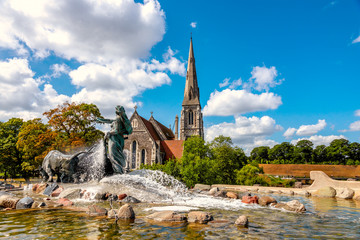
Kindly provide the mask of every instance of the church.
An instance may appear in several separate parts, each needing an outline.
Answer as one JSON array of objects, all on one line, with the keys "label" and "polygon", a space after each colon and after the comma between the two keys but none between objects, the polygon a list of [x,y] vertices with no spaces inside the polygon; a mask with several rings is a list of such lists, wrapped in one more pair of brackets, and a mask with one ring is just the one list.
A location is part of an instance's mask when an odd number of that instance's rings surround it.
[{"label": "church", "polygon": [[177,114],[175,118],[175,133],[169,128],[160,123],[154,118],[152,112],[150,119],[146,119],[139,115],[136,106],[134,112],[130,118],[130,121],[133,128],[133,132],[125,141],[124,149],[128,156],[128,169],[135,169],[139,168],[141,164],[145,164],[150,165],[156,163],[162,164],[167,160],[173,158],[179,158],[182,156],[183,148],[183,143],[189,136],[197,135],[204,138],[203,117],[201,110],[200,99],[200,93],[198,85],[192,39],[191,37],[190,44],[187,71],[180,121],[180,132],[178,128],[179,120]]}]

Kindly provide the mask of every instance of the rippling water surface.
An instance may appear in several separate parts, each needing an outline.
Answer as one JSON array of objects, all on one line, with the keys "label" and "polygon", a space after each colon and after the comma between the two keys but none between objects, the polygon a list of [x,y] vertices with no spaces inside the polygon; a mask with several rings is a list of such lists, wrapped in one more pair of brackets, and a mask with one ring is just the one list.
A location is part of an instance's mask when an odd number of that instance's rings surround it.
[{"label": "rippling water surface", "polygon": [[[286,201],[297,199],[305,205],[308,213],[302,214],[287,212],[267,207],[262,207],[243,204],[240,200],[218,199],[204,195],[188,193],[178,182],[160,174],[149,171],[152,176],[145,176],[143,172],[129,176],[125,175],[104,179],[99,183],[93,183],[67,186],[97,191],[106,189],[134,196],[145,202],[133,205],[137,217],[135,221],[120,221],[116,223],[114,219],[91,217],[83,212],[76,212],[64,209],[52,209],[5,211],[0,212],[0,238],[7,239],[143,239],[237,239],[241,238],[258,239],[360,239],[360,203],[355,201],[324,198],[308,198],[292,196],[271,195],[279,201]],[[146,221],[145,216],[155,211],[169,209],[175,209],[181,212],[186,212],[192,209],[210,211],[216,220],[206,225],[192,224],[163,224]],[[239,215],[248,215],[250,224],[248,228],[239,228],[233,224]],[[74,205],[83,207],[95,203],[92,201],[77,200]],[[109,208],[109,202],[97,202],[103,206]],[[20,195],[31,195],[31,192],[24,192]],[[114,207],[119,207],[117,202]]]}]

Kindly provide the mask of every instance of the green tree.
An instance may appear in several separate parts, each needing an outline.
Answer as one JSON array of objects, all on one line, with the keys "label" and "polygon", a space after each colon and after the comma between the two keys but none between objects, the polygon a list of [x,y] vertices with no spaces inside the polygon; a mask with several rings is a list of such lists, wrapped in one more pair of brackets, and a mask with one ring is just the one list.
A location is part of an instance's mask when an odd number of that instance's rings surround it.
[{"label": "green tree", "polygon": [[328,161],[329,161],[333,164],[341,164],[345,165],[350,157],[350,144],[348,140],[344,139],[334,139],[327,148],[327,155]]},{"label": "green tree", "polygon": [[234,170],[242,168],[247,162],[247,158],[243,150],[238,147],[234,147],[232,141],[230,137],[221,136],[216,137],[210,144],[210,148],[211,156],[214,162],[214,171],[216,172],[216,176],[215,181],[218,183],[230,184],[234,184],[236,180],[236,174]]},{"label": "green tree", "polygon": [[42,123],[40,118],[35,118],[37,119],[30,120],[24,123],[20,129],[17,142],[16,144],[17,148],[21,153],[22,157],[21,169],[23,173],[23,176],[30,177],[28,176],[33,176],[35,170],[40,166],[43,159],[49,151],[53,149],[53,145],[55,141],[56,134],[50,129],[48,125]]},{"label": "green tree", "polygon": [[263,173],[262,169],[257,166],[258,165],[248,164],[241,169],[235,171],[236,175],[236,183],[240,185],[244,185],[251,186],[255,184],[263,184],[264,182],[263,178],[258,175],[261,173]]},{"label": "green tree", "polygon": [[289,164],[294,163],[294,147],[291,143],[287,142],[283,142],[283,143],[275,145],[274,147],[270,149],[269,153],[269,157],[273,164]]},{"label": "green tree", "polygon": [[349,145],[349,158],[351,159],[351,163],[348,159],[348,165],[359,165],[360,163],[360,144],[356,142],[354,142]]},{"label": "green tree", "polygon": [[6,178],[8,173],[12,177],[14,177],[21,172],[21,168],[22,159],[20,151],[16,147],[16,142],[17,142],[20,129],[23,124],[23,120],[19,118],[12,118],[5,122],[0,122],[0,168],[4,173],[4,177]]},{"label": "green tree", "polygon": [[252,162],[264,164],[269,163],[269,153],[270,147],[266,146],[259,146],[261,147],[256,147],[251,151],[250,155],[250,159]]},{"label": "green tree", "polygon": [[324,145],[319,145],[313,150],[312,163],[317,164],[323,164],[328,162],[327,159],[327,147]]},{"label": "green tree", "polygon": [[311,141],[307,140],[299,140],[295,146],[294,151],[295,163],[307,164],[307,163],[311,161],[313,152],[313,144]]},{"label": "green tree", "polygon": [[212,184],[214,180],[215,176],[213,171],[213,167],[214,163],[209,157],[209,147],[201,137],[197,136],[194,136],[187,139],[184,144],[183,156],[180,160],[181,167],[180,168],[180,173],[185,184],[189,187],[193,186],[198,183]]},{"label": "green tree", "polygon": [[98,117],[102,118],[99,110],[96,105],[83,103],[79,104],[67,102],[61,105],[44,113],[44,114],[48,119],[48,123],[51,127],[57,134],[56,139],[56,148],[59,149],[75,147],[86,145],[91,145],[103,136],[103,133],[95,128],[96,120]]}]

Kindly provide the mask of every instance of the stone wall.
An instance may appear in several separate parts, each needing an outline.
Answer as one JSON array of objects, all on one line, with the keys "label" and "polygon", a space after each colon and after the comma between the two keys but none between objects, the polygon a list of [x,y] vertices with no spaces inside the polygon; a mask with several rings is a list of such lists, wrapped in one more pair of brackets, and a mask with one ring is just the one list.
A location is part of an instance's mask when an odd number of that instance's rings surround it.
[{"label": "stone wall", "polygon": [[360,175],[360,166],[340,165],[323,165],[301,164],[259,164],[259,166],[263,168],[265,174],[274,175],[285,176],[306,177],[310,177],[310,171],[322,171],[331,177],[337,177],[354,178]]}]

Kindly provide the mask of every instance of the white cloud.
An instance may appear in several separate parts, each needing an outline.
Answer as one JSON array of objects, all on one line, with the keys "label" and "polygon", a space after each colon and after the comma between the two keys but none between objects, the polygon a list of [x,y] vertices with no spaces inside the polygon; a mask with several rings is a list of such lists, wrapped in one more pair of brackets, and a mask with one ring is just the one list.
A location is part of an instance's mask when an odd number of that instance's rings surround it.
[{"label": "white cloud", "polygon": [[192,28],[196,28],[197,26],[197,22],[191,22],[190,25]]},{"label": "white cloud", "polygon": [[220,92],[216,90],[211,94],[206,106],[205,106],[203,111],[204,115],[209,116],[227,116],[240,114],[250,112],[260,111],[264,111],[270,109],[276,109],[282,104],[281,97],[276,95],[273,93],[267,93],[255,94],[248,92],[245,90],[236,90],[226,89]]},{"label": "white cloud", "polygon": [[271,135],[277,131],[281,131],[282,127],[276,124],[275,120],[268,116],[264,116],[260,118],[254,116],[249,118],[242,116],[237,116],[235,119],[235,123],[230,123],[226,122],[214,125],[210,127],[205,129],[205,137],[207,141],[211,141],[216,137],[220,135],[228,136],[232,138],[233,142],[241,147],[248,153],[256,146],[261,146],[265,145],[270,146],[277,144],[276,142],[272,140],[266,139],[266,137]]},{"label": "white cloud", "polygon": [[360,118],[360,109],[358,110],[356,110],[354,114],[355,116],[359,116]]},{"label": "white cloud", "polygon": [[69,100],[70,98],[64,95],[59,95],[50,84],[45,84],[43,91],[38,88],[42,85],[42,81],[33,78],[34,73],[30,68],[26,59],[13,58],[4,61],[0,61],[0,88],[3,91],[0,91],[0,120],[5,120],[12,117],[20,117],[26,119],[30,119],[36,117],[41,117],[43,112],[50,109],[50,107],[54,107],[58,104]]},{"label": "white cloud", "polygon": [[228,86],[230,83],[229,84],[230,78],[225,78],[222,83],[219,84],[219,87],[222,88]]},{"label": "white cloud", "polygon": [[352,41],[353,45],[355,43],[359,43],[360,41],[360,36],[358,37]]},{"label": "white cloud", "polygon": [[53,70],[52,77],[56,77],[55,78],[59,77],[63,74],[68,74],[70,71],[70,67],[65,64],[54,64],[50,66],[50,69]]},{"label": "white cloud", "polygon": [[319,135],[315,135],[308,138],[301,138],[294,140],[293,140],[290,142],[294,145],[296,145],[298,141],[303,140],[309,140],[313,143],[315,147],[319,145],[326,145],[328,146],[333,140],[338,139],[347,139],[346,137],[342,135],[338,136],[334,135],[324,136]]},{"label": "white cloud", "polygon": [[293,136],[297,130],[296,128],[288,128],[283,135],[284,137],[288,139],[289,138]]},{"label": "white cloud", "polygon": [[341,130],[338,132],[349,132],[360,131],[360,121],[356,121],[352,123],[351,123],[349,127],[349,129]]},{"label": "white cloud", "polygon": [[300,126],[298,130],[296,131],[296,135],[301,136],[306,136],[313,135],[317,133],[325,128],[327,124],[325,120],[318,120],[318,123],[314,125],[304,125]]},{"label": "white cloud", "polygon": [[236,80],[235,80],[230,84],[229,89],[235,89],[236,88],[242,84],[242,79],[240,78]]},{"label": "white cloud", "polygon": [[252,76],[249,81],[254,81],[255,85],[255,89],[259,91],[265,90],[268,91],[270,87],[273,87],[282,83],[282,80],[276,81],[276,78],[278,75],[276,68],[273,66],[269,68],[265,67],[267,66],[260,67],[261,66],[257,66],[253,68],[252,73],[251,71]]},{"label": "white cloud", "polygon": [[68,0],[59,1],[53,0],[38,0],[34,1],[22,0],[0,1],[0,47],[17,50],[22,49],[22,43],[26,44],[39,58],[48,57],[50,49],[57,55],[68,59],[72,58],[82,62],[109,62],[116,61],[119,57],[142,57],[147,56],[149,51],[157,42],[161,41],[165,31],[165,15],[157,0],[146,0],[143,4],[128,0],[117,1],[111,0],[96,1],[92,0],[80,0],[76,1]]}]

